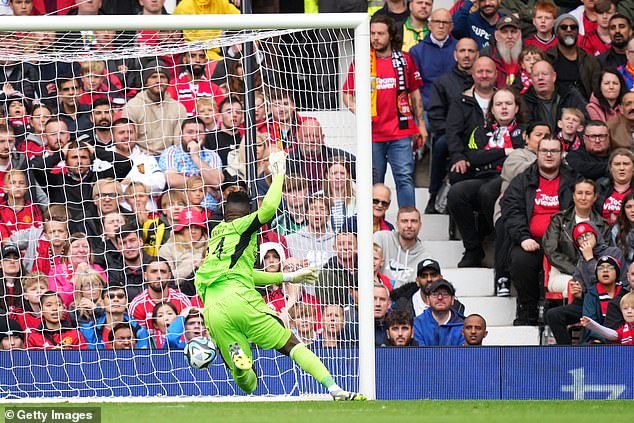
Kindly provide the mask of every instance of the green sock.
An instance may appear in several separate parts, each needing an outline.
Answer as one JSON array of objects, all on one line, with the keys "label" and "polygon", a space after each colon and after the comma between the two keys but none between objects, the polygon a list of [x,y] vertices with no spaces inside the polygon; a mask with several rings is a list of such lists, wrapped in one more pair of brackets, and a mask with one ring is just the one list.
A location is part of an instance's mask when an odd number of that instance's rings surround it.
[{"label": "green sock", "polygon": [[311,375],[326,388],[329,389],[336,385],[330,373],[318,357],[303,344],[298,344],[292,348],[289,355],[302,369]]},{"label": "green sock", "polygon": [[244,371],[237,369],[234,372],[234,379],[236,383],[245,393],[249,394],[253,392],[257,389],[257,377],[254,370],[251,369]]}]

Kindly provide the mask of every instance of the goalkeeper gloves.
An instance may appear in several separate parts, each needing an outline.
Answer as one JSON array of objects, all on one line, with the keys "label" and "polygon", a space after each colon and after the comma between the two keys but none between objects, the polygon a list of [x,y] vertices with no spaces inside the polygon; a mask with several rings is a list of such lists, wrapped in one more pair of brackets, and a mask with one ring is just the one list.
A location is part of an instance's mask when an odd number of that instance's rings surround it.
[{"label": "goalkeeper gloves", "polygon": [[285,175],[286,171],[286,153],[283,151],[276,151],[270,153],[269,158],[269,162],[270,164],[269,168],[271,173],[273,177],[280,175]]},{"label": "goalkeeper gloves", "polygon": [[318,271],[314,268],[308,267],[306,268],[300,269],[294,272],[288,273],[283,273],[283,281],[291,283],[300,283],[313,284],[317,281],[318,277]]}]

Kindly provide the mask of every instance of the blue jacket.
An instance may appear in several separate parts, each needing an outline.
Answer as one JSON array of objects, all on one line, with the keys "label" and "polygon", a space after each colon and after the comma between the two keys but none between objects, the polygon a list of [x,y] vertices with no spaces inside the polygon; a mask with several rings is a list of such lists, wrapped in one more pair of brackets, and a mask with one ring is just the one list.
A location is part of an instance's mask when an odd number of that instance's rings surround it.
[{"label": "blue jacket", "polygon": [[[106,322],[106,316],[105,313],[95,322],[87,323],[81,326],[80,330],[86,340],[89,349],[105,349],[105,344],[102,335],[104,326]],[[146,328],[140,325],[126,313],[124,316],[124,321],[129,323],[135,332],[137,349],[146,349],[150,347],[149,340],[149,335]]]},{"label": "blue jacket", "polygon": [[444,325],[440,326],[433,317],[431,309],[429,308],[414,319],[414,339],[418,342],[420,346],[460,346],[464,344],[465,340],[461,332],[463,327],[464,316],[461,315],[452,310],[449,322]]},{"label": "blue jacket", "polygon": [[180,349],[184,349],[187,343],[184,338],[185,323],[185,319],[183,316],[179,316],[167,327],[166,341],[168,341],[163,344],[163,348]]},{"label": "blue jacket", "polygon": [[[461,8],[456,11],[453,17],[454,30],[452,35],[457,39],[469,37],[475,40],[480,51],[489,44],[489,41],[495,31],[495,24],[491,25],[480,15],[479,11],[469,12],[473,4],[471,0],[466,0]],[[497,13],[500,17],[504,15]]]},{"label": "blue jacket", "polygon": [[427,108],[432,89],[433,82],[438,78],[449,71],[455,66],[456,62],[454,58],[454,49],[458,41],[450,35],[441,48],[431,40],[429,33],[424,39],[410,49],[409,53],[416,65],[423,81],[423,85],[420,89],[424,107]]}]

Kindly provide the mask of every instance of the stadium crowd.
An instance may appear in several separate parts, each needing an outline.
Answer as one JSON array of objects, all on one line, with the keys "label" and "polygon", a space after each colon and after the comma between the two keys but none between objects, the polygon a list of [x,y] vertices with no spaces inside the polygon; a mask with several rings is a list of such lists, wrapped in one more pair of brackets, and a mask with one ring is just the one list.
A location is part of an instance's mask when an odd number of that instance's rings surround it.
[{"label": "stadium crowd", "polygon": [[[133,45],[158,46],[219,36],[219,31],[141,31],[135,34],[109,31],[3,33],[0,47],[15,51],[16,47],[39,54],[86,51],[105,59],[72,62],[0,59],[0,112],[0,349],[182,348],[189,339],[206,334],[201,302],[192,280],[207,253],[207,238],[223,216],[223,201],[232,191],[248,191],[261,200],[269,185],[268,153],[279,146],[288,152],[282,207],[260,234],[259,262],[262,271],[291,272],[308,265],[322,270],[316,286],[271,286],[261,291],[265,301],[305,344],[317,347],[354,346],[357,338],[358,294],[358,274],[356,213],[354,154],[328,145],[320,119],[301,115],[292,89],[267,89],[267,72],[256,71],[254,160],[246,144],[244,89],[240,46],[120,59],[122,51]],[[466,314],[455,289],[421,239],[422,214],[448,213],[460,233],[466,251],[458,267],[482,267],[485,236],[495,238],[495,283],[497,296],[510,296],[512,284],[517,292],[517,325],[549,324],[558,343],[571,344],[570,326],[584,326],[583,343],[630,342],[631,299],[621,303],[634,277],[634,194],[631,189],[634,166],[634,52],[632,0],[556,0],[461,0],[450,10],[434,8],[432,0],[335,2],[306,0],[306,11],[371,11],[371,56],[374,252],[374,315],[377,346],[481,345],[487,333],[483,316]],[[163,0],[140,0],[138,8],[107,0],[9,1],[0,12],[20,16],[51,14],[167,14]],[[416,209],[414,170],[417,151],[428,151],[431,158],[429,201],[424,211]],[[240,12],[229,0],[181,0],[172,14],[220,14]],[[354,63],[341,90],[344,106],[355,113]],[[385,218],[395,194],[399,212],[393,225]],[[395,188],[384,185],[387,163],[393,172]],[[544,300],[549,305],[542,320],[539,311]]]}]

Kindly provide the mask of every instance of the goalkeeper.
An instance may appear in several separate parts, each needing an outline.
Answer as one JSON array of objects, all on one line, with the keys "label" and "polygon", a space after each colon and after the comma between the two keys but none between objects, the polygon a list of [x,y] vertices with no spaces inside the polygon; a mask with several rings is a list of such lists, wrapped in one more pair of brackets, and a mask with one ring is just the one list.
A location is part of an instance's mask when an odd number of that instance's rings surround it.
[{"label": "goalkeeper", "polygon": [[249,340],[265,349],[274,349],[288,356],[326,388],[336,401],[345,400],[365,400],[364,395],[345,391],[335,383],[331,374],[317,356],[298,340],[265,303],[262,297],[255,289],[255,285],[279,284],[283,282],[298,283],[314,283],[317,278],[315,270],[307,268],[288,274],[254,271],[256,257],[258,229],[273,218],[281,200],[285,170],[286,156],[284,152],[271,152],[269,160],[273,180],[260,208],[250,214],[250,198],[244,192],[232,192],[225,203],[224,219],[211,233],[205,260],[196,273],[195,284],[198,292],[204,303],[204,319],[210,334],[220,351],[231,372],[236,383],[246,393],[253,393],[257,387],[257,377],[254,369]]}]

